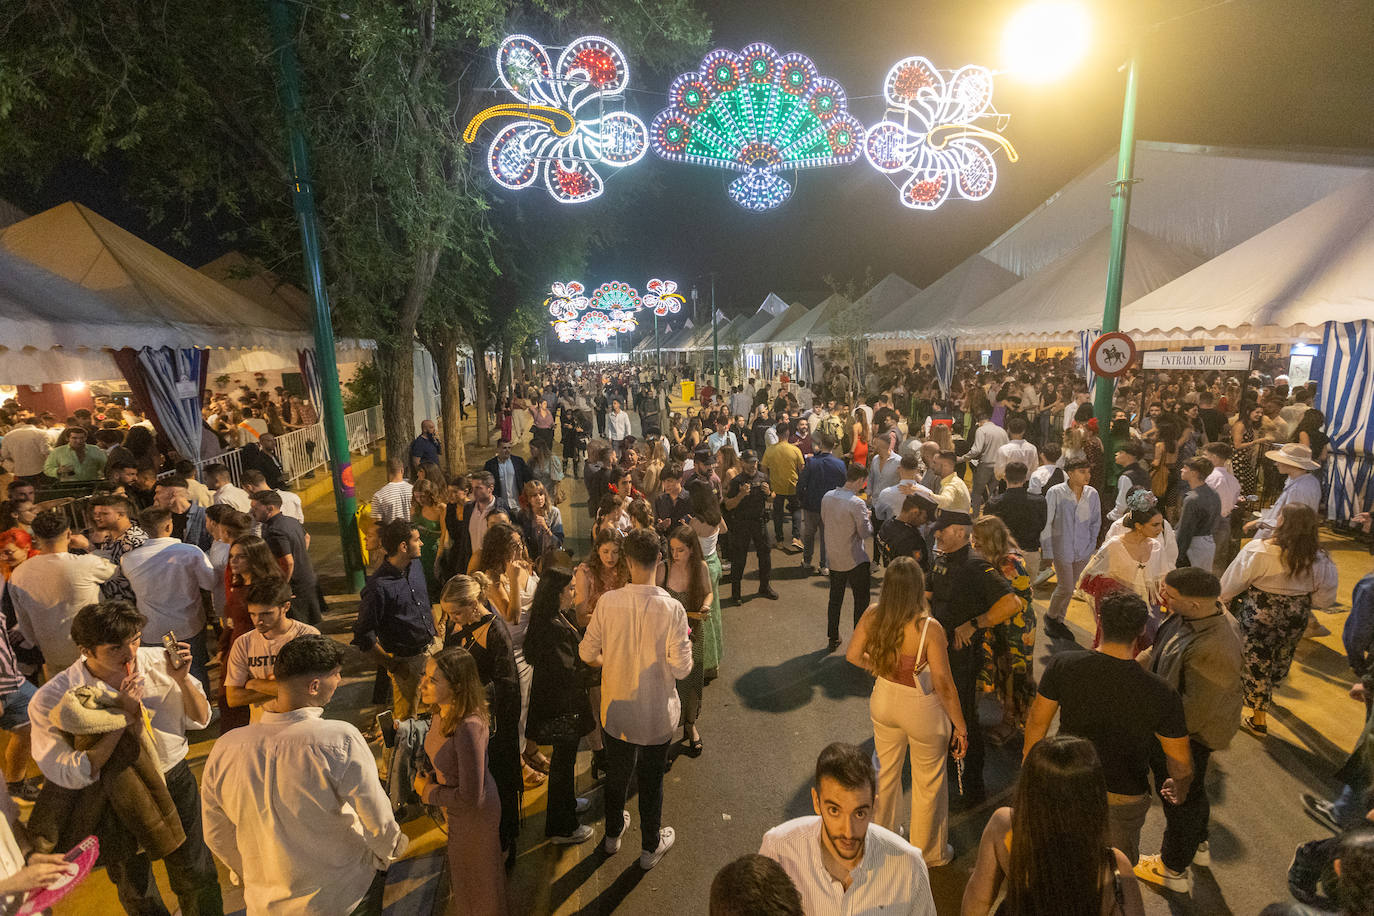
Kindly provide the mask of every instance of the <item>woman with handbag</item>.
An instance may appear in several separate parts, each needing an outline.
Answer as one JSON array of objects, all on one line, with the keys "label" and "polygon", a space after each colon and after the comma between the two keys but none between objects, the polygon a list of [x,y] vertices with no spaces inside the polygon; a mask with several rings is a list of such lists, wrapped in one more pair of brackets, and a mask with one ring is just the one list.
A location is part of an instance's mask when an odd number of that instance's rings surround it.
[{"label": "woman with handbag", "polygon": [[576,625],[572,573],[564,567],[556,566],[546,568],[534,595],[524,651],[533,673],[526,735],[539,744],[551,747],[545,834],[555,846],[580,843],[592,837],[593,827],[578,822],[578,812],[585,809],[587,802],[576,797],[575,782],[576,757],[581,739],[594,729],[595,722],[588,694],[589,670],[577,655],[581,632]]}]

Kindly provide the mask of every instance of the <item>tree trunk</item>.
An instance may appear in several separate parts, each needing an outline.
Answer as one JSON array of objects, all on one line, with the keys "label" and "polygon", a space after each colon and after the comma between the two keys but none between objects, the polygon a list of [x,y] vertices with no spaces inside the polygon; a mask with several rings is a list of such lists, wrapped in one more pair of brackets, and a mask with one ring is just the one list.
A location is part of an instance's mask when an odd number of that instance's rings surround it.
[{"label": "tree trunk", "polygon": [[476,445],[484,447],[490,444],[490,435],[492,426],[490,404],[489,378],[486,365],[486,342],[473,341],[475,374]]},{"label": "tree trunk", "polygon": [[455,329],[445,328],[423,336],[423,342],[436,363],[440,390],[441,408],[440,415],[441,433],[444,444],[444,470],[449,477],[467,473],[466,451],[459,410],[459,401],[461,394],[461,378],[458,365],[461,334]]},{"label": "tree trunk", "polygon": [[413,435],[413,383],[414,373],[412,344],[408,338],[399,344],[382,339],[377,340],[376,364],[379,374],[388,457],[406,457]]}]

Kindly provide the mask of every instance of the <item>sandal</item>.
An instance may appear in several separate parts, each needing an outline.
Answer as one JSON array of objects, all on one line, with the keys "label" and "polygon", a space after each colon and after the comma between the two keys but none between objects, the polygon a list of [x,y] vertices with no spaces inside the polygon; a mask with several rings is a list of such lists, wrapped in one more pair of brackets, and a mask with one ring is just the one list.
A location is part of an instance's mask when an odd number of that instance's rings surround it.
[{"label": "sandal", "polygon": [[1256,723],[1251,715],[1245,715],[1242,719],[1244,727],[1248,730],[1257,735],[1266,736],[1268,732],[1267,724],[1260,723]]},{"label": "sandal", "polygon": [[524,764],[523,769],[523,784],[526,789],[532,789],[543,785],[548,780],[548,776]]},{"label": "sandal", "polygon": [[550,771],[550,761],[537,748],[532,752],[526,752],[522,754],[522,758],[527,765],[532,769],[542,774],[547,775]]}]

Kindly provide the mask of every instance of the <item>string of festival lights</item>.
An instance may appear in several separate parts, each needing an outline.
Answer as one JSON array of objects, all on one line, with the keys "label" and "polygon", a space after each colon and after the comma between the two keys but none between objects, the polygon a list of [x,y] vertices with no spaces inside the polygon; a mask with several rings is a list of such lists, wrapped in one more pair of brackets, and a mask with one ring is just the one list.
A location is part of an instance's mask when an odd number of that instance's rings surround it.
[{"label": "string of festival lights", "polygon": [[587,296],[585,286],[580,281],[561,281],[553,283],[544,304],[552,318],[551,325],[561,342],[594,342],[605,345],[616,334],[632,332],[638,323],[635,313],[646,309],[661,317],[680,312],[685,302],[675,281],[655,278],[648,281],[644,296],[631,284],[621,281],[604,282]]}]

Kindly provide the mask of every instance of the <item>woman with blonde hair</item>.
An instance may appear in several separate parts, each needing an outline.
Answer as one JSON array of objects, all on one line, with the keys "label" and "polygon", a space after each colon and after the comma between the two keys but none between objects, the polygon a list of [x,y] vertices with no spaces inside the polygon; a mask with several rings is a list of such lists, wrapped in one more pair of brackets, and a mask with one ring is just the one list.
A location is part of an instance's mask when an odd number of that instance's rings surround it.
[{"label": "woman with blonde hair", "polygon": [[948,841],[948,804],[946,788],[946,758],[950,752],[961,761],[966,750],[968,733],[950,671],[946,633],[927,608],[925,577],[918,563],[910,557],[899,557],[886,569],[878,602],[867,609],[856,626],[845,659],[876,676],[870,704],[879,769],[873,821],[889,829],[897,830],[897,805],[902,792],[903,757],[910,748],[913,796],[908,840],[923,851],[928,866],[940,866],[952,861],[953,850]]},{"label": "woman with blonde hair", "polygon": [[1031,580],[1019,548],[1004,521],[999,517],[984,515],[973,523],[971,538],[973,549],[1007,580],[1019,600],[1019,607],[1010,617],[989,623],[984,629],[985,665],[981,678],[998,696],[1003,712],[1002,722],[987,737],[996,744],[1005,744],[1022,728],[1036,694],[1033,667],[1036,627]]},{"label": "woman with blonde hair", "polygon": [[434,775],[416,775],[413,787],[424,803],[444,808],[447,824],[447,858],[450,886],[444,913],[474,916],[505,916],[509,911],[500,839],[502,805],[494,779],[486,764],[490,730],[487,699],[474,657],[462,648],[452,648],[429,658],[420,685],[421,700],[437,711],[424,745]]},{"label": "woman with blonde hair", "polygon": [[1314,509],[1302,504],[1287,504],[1280,510],[1277,526],[1269,539],[1253,538],[1241,550],[1222,576],[1220,602],[1228,603],[1242,630],[1244,661],[1241,683],[1246,704],[1253,713],[1243,718],[1243,725],[1256,734],[1267,734],[1267,711],[1274,691],[1286,677],[1313,608],[1328,608],[1336,599],[1338,580],[1337,568],[1320,541],[1320,521]]},{"label": "woman with blonde hair", "polygon": [[513,855],[518,832],[522,779],[521,745],[519,734],[521,703],[519,678],[509,628],[484,597],[491,584],[484,574],[477,572],[471,575],[455,575],[443,587],[439,604],[449,632],[444,641],[445,651],[458,647],[469,653],[475,661],[481,682],[485,686],[494,727],[494,736],[490,746],[490,766],[501,801],[500,846]]},{"label": "woman with blonde hair", "polygon": [[538,480],[532,480],[526,483],[519,496],[520,511],[516,514],[523,536],[533,558],[542,558],[547,552],[562,548],[565,535],[560,511],[552,502],[545,484]]}]

